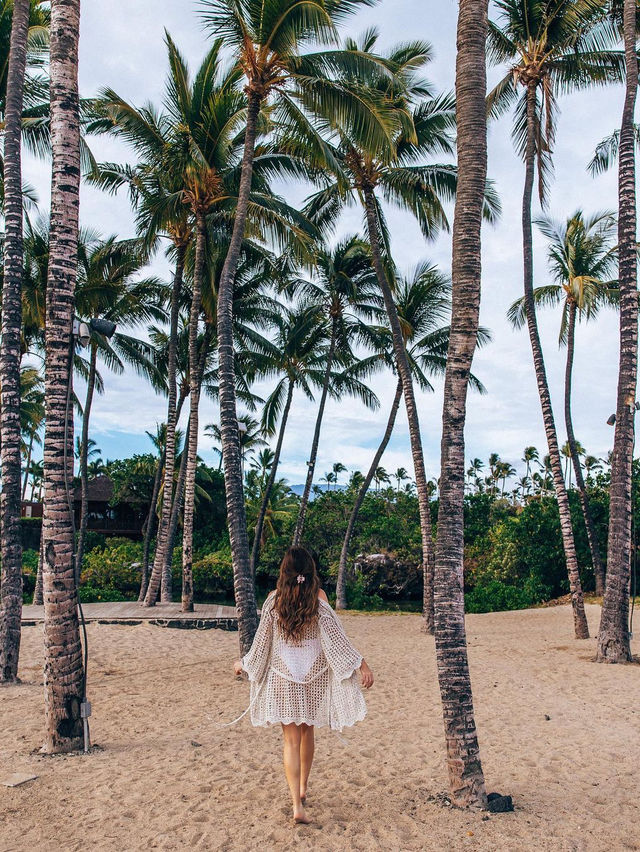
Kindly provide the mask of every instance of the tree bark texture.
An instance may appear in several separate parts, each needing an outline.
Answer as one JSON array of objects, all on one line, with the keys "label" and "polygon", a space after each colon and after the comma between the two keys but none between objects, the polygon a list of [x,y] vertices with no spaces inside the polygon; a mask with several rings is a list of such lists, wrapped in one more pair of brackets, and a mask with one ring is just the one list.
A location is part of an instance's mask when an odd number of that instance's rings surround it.
[{"label": "tree bark texture", "polygon": [[83,411],[80,456],[79,462],[81,485],[81,505],[80,520],[75,561],[76,581],[79,585],[82,568],[88,520],[89,501],[88,486],[88,449],[90,416],[95,386],[97,354],[97,345],[92,342],[91,347],[90,361],[85,403]]},{"label": "tree bark texture", "polygon": [[567,344],[567,354],[565,374],[565,398],[564,402],[567,437],[571,458],[576,478],[576,482],[587,534],[595,580],[595,590],[597,595],[603,596],[605,587],[605,571],[601,556],[598,536],[592,513],[588,494],[583,474],[574,433],[571,404],[573,366],[575,346],[575,329],[577,313],[577,305],[572,302],[569,309]]},{"label": "tree bark texture", "polygon": [[144,600],[147,589],[149,577],[149,569],[150,547],[152,537],[154,532],[158,497],[161,483],[165,456],[165,452],[163,447],[157,465],[149,511],[145,525],[143,551],[143,560],[141,572],[141,583],[138,601],[141,604]]},{"label": "tree bark texture", "polygon": [[43,530],[45,541],[43,572],[45,717],[46,735],[44,750],[48,752],[65,752],[81,748],[83,741],[80,714],[84,673],[77,612],[77,593],[74,573],[72,508],[67,490],[70,485],[69,467],[73,464],[73,428],[68,428],[65,448],[65,426],[72,370],[72,326],[74,314],[74,290],[77,268],[80,168],[80,135],[77,75],[80,14],[80,0],[51,0],[50,60],[52,173],[50,242],[46,303],[45,374],[45,430],[44,453],[45,485]]},{"label": "tree bark texture", "polygon": [[413,463],[418,497],[422,545],[423,567],[426,588],[424,595],[426,603],[423,614],[427,631],[433,633],[433,585],[431,581],[435,564],[435,557],[431,531],[431,516],[419,421],[410,367],[405,348],[399,317],[383,264],[381,251],[374,191],[372,185],[363,186],[368,233],[372,251],[372,258],[377,280],[384,298],[385,305],[391,328],[395,360],[403,388],[403,393],[408,420]]},{"label": "tree bark texture", "polygon": [[630,573],[632,554],[632,468],[635,427],[638,337],[638,302],[637,279],[635,159],[634,116],[638,78],[638,63],[636,51],[636,4],[631,0],[624,0],[624,37],[626,72],[626,86],[619,145],[618,189],[619,195],[618,242],[620,305],[620,350],[615,431],[611,470],[610,501],[606,586],[598,635],[597,660],[601,662],[616,663],[631,661],[631,654],[628,622]]},{"label": "tree bark texture", "polygon": [[443,713],[449,782],[452,802],[462,807],[485,808],[487,800],[476,729],[467,650],[464,608],[464,503],[465,452],[464,433],[469,378],[477,340],[481,287],[481,226],[487,167],[486,88],[486,70],[487,0],[460,0],[457,35],[456,94],[458,177],[453,232],[452,299],[451,330],[447,356],[442,423],[440,493],[437,533],[434,591],[436,660]]},{"label": "tree bark texture", "polygon": [[538,327],[533,289],[533,251],[531,214],[536,152],[536,84],[533,80],[527,86],[527,136],[525,160],[526,170],[522,209],[524,276],[524,296],[526,315],[535,372],[559,513],[562,538],[567,568],[576,638],[585,639],[590,636],[584,608],[584,603],[567,491],[564,479],[555,423]]},{"label": "tree bark texture", "polygon": [[2,487],[0,494],[0,530],[2,565],[0,588],[0,682],[15,682],[17,678],[21,631],[22,595],[21,496],[21,476],[20,379],[22,305],[21,298],[23,263],[23,211],[21,157],[21,125],[30,3],[26,0],[15,0],[13,8],[4,122],[4,205],[5,231],[3,248],[4,256],[4,272],[2,286],[2,313],[0,349],[0,416]]},{"label": "tree bark texture", "polygon": [[238,615],[240,654],[245,655],[250,649],[258,624],[255,584],[251,568],[243,485],[242,464],[236,401],[233,322],[233,288],[245,230],[252,181],[253,163],[257,133],[257,123],[261,105],[260,95],[249,90],[246,129],[239,190],[232,234],[227,255],[220,277],[217,312],[218,354],[218,367],[221,443],[224,472],[228,525],[233,563],[235,599]]},{"label": "tree bark texture", "polygon": [[206,221],[203,213],[198,213],[197,218],[197,227],[192,299],[189,326],[190,411],[189,420],[188,441],[185,449],[187,454],[183,525],[182,572],[182,597],[181,612],[192,612],[194,607],[193,592],[193,528],[198,437],[200,391],[198,345],[198,329],[201,307],[202,280],[204,271],[206,236]]},{"label": "tree bark texture", "polygon": [[179,311],[184,269],[186,246],[178,245],[171,300],[168,357],[168,388],[167,421],[165,446],[164,490],[155,548],[154,562],[144,602],[145,606],[154,606],[164,577],[166,594],[171,587],[171,578],[166,576],[165,563],[165,551],[171,514],[176,445],[175,437],[177,417],[176,410],[177,389],[176,382],[177,343]]}]

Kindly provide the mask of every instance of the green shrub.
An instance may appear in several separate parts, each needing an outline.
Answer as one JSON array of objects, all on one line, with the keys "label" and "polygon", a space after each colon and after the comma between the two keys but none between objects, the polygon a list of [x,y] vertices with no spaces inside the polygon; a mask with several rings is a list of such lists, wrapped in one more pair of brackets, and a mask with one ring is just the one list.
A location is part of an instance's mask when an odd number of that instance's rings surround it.
[{"label": "green shrub", "polygon": [[97,589],[113,589],[130,596],[139,590],[140,582],[140,568],[131,565],[142,562],[142,544],[123,538],[112,538],[104,548],[99,547],[86,554],[81,575],[81,586],[88,586]]},{"label": "green shrub", "polygon": [[[113,542],[115,539],[110,540],[103,534],[90,529],[87,529],[85,536],[85,544],[84,549],[86,554],[97,548],[104,548],[109,543]],[[120,541],[123,539],[118,539],[116,540]]]},{"label": "green shrub", "polygon": [[354,579],[347,581],[346,593],[347,595],[347,605],[349,609],[362,610],[373,610],[382,609],[384,604],[383,599],[376,593],[370,594],[366,592],[364,578],[358,574]]},{"label": "green shrub", "polygon": [[193,573],[194,593],[195,597],[203,597],[222,594],[231,594],[233,590],[233,574],[232,561],[230,549],[224,549],[208,554],[193,562]]},{"label": "green shrub", "polygon": [[22,565],[23,573],[28,574],[37,575],[37,571],[39,558],[39,554],[37,550],[27,549],[22,551]]},{"label": "green shrub", "polygon": [[133,594],[126,595],[114,588],[99,588],[88,585],[84,585],[79,587],[79,598],[82,603],[103,602],[117,602],[129,600],[133,600],[137,597]]},{"label": "green shrub", "polygon": [[548,587],[544,586],[536,577],[528,577],[520,586],[507,583],[495,578],[483,580],[465,595],[465,610],[470,613],[483,613],[497,611],[522,609],[530,607],[545,600],[548,596]]},{"label": "green shrub", "polygon": [[36,583],[39,555],[38,550],[26,549],[22,553],[22,568],[23,590],[23,602],[31,602]]}]

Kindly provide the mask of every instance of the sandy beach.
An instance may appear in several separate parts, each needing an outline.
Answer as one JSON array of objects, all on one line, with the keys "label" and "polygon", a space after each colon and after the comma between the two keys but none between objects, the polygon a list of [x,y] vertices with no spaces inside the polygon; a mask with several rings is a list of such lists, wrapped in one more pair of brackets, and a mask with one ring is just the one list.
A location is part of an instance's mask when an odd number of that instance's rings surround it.
[{"label": "sandy beach", "polygon": [[[635,666],[598,666],[592,662],[596,640],[574,641],[569,607],[469,616],[467,619],[477,723],[488,790],[513,795],[515,813],[496,815],[460,812],[447,807],[443,736],[432,639],[420,633],[418,615],[345,614],[345,628],[373,667],[377,680],[368,697],[368,718],[341,737],[320,729],[308,800],[313,825],[293,827],[281,760],[281,737],[279,729],[253,729],[246,718],[232,728],[219,727],[247,706],[248,684],[233,677],[232,663],[237,654],[237,634],[219,631],[175,630],[152,626],[90,625],[90,698],[93,704],[92,737],[99,748],[88,756],[39,756],[43,726],[42,626],[24,628],[20,686],[0,689],[0,780],[15,772],[32,772],[38,779],[16,788],[0,787],[0,851],[13,850],[255,850],[613,850],[640,849],[637,814],[640,773],[640,670]],[[597,630],[599,608],[587,608],[592,634]]]}]

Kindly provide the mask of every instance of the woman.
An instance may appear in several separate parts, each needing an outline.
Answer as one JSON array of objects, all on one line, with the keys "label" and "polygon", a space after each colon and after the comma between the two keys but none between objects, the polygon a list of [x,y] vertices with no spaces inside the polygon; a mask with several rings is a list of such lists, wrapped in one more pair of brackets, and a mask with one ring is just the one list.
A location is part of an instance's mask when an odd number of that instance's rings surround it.
[{"label": "woman", "polygon": [[361,655],[351,644],[320,586],[315,563],[307,549],[292,546],[282,560],[276,590],[270,594],[263,605],[260,623],[250,650],[242,660],[235,663],[236,674],[247,671],[251,685],[251,722],[256,726],[281,723],[284,737],[284,768],[293,803],[293,818],[296,823],[310,823],[304,808],[308,780],[314,753],[314,727],[325,726],[339,731],[366,717],[366,707],[355,672],[361,671],[363,688],[370,688],[374,682],[373,674]]}]

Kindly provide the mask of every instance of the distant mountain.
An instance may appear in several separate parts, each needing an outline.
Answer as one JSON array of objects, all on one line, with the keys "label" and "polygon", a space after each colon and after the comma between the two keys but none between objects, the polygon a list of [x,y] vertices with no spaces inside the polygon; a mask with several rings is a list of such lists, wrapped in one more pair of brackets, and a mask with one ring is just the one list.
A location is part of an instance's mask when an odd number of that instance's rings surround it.
[{"label": "distant mountain", "polygon": [[[328,490],[344,490],[346,486],[342,485],[331,485],[330,489],[327,484],[321,484],[313,483],[312,489],[310,497],[313,498],[314,494],[313,489],[318,489],[324,492]],[[298,496],[302,496],[304,489],[304,484],[295,484],[289,486],[290,490]]]}]

